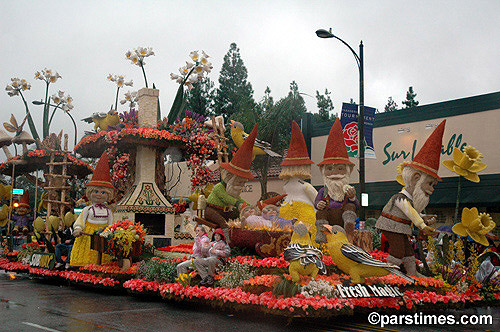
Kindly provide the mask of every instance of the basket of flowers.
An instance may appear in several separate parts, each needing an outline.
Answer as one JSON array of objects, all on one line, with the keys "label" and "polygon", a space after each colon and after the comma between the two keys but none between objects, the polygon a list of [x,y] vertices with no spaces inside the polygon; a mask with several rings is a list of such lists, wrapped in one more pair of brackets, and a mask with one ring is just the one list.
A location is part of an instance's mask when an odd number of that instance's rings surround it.
[{"label": "basket of flowers", "polygon": [[126,220],[121,220],[107,227],[107,228],[99,235],[105,239],[107,243],[105,252],[110,255],[120,259],[140,255],[146,232],[142,224]]}]

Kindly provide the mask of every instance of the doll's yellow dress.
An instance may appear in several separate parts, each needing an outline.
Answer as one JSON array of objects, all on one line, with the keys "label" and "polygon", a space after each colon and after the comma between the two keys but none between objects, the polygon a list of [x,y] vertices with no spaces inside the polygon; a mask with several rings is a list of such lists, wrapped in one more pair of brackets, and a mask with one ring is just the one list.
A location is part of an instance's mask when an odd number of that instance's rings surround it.
[{"label": "doll's yellow dress", "polygon": [[[314,207],[314,200],[317,194],[317,192],[311,184],[297,178],[292,178],[284,182],[283,189],[287,195],[284,202],[279,209],[279,217],[289,220],[296,218],[301,221],[309,227],[309,231],[314,242],[316,234],[316,228],[315,224],[316,220],[316,213]],[[315,246],[317,243],[313,242]]]},{"label": "doll's yellow dress", "polygon": [[[100,204],[94,204],[85,207],[75,222],[74,229],[79,229],[86,233],[91,234],[95,231],[101,228],[104,228],[113,223],[113,215],[110,209],[106,205]],[[70,265],[77,267],[89,264],[98,264],[98,252],[91,249],[91,237],[87,235],[83,235],[76,238],[71,253],[71,258]],[[108,254],[102,254],[102,263],[110,262],[111,258]]]}]

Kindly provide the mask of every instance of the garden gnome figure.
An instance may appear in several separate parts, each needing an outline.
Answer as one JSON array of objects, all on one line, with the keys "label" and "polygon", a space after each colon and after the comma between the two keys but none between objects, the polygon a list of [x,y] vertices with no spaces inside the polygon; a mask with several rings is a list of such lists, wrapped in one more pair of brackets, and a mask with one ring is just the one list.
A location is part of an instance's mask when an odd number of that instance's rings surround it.
[{"label": "garden gnome figure", "polygon": [[[354,187],[349,185],[350,179],[350,175],[353,169],[354,165],[349,159],[348,153],[345,144],[340,120],[337,117],[329,133],[324,155],[324,159],[318,165],[324,181],[324,186],[319,191],[315,199],[317,226],[322,224],[337,225],[343,227],[346,232],[348,239],[352,242],[353,233],[357,216],[356,212],[359,206]],[[318,232],[316,238],[317,242],[326,242],[326,235],[322,232]]]},{"label": "garden gnome figure", "polygon": [[15,209],[16,214],[11,216],[11,217],[14,222],[14,227],[12,231],[13,235],[17,236],[21,230],[25,236],[29,233],[29,226],[33,221],[33,217],[29,215],[30,210],[29,203],[29,191],[25,190],[18,205]]},{"label": "garden gnome figure", "polygon": [[207,199],[207,204],[205,212],[205,219],[208,221],[218,225],[225,232],[225,238],[229,241],[227,220],[231,219],[236,220],[239,216],[239,211],[247,204],[240,196],[245,183],[249,180],[254,178],[250,171],[250,167],[252,160],[252,151],[258,128],[258,122],[254,127],[252,131],[234,155],[230,162],[221,164],[221,177],[222,181],[214,186],[212,191]]},{"label": "garden gnome figure", "polygon": [[316,236],[314,200],[317,194],[317,192],[312,185],[304,180],[311,178],[311,165],[315,163],[310,160],[305,141],[299,126],[294,120],[292,123],[292,129],[289,147],[285,158],[281,165],[283,169],[278,177],[284,181],[283,188],[286,196],[279,210],[279,216],[284,219],[291,220],[295,218],[307,226],[312,235],[312,240]]},{"label": "garden gnome figure", "polygon": [[437,183],[442,180],[438,175],[443,134],[446,120],[443,120],[426,141],[419,152],[411,162],[405,162],[401,165],[402,169],[402,176],[405,186],[402,191],[392,196],[389,201],[384,207],[380,216],[375,225],[387,239],[389,246],[387,262],[399,266],[403,263],[407,273],[412,276],[421,276],[416,270],[414,251],[409,239],[412,233],[412,223],[426,234],[435,234],[436,230],[426,224],[435,221],[436,215],[420,215],[427,205]]},{"label": "garden gnome figure", "polygon": [[[92,204],[85,207],[78,217],[74,224],[74,230],[73,234],[76,238],[72,249],[70,266],[83,266],[87,264],[96,264],[98,261],[98,252],[91,249],[91,237],[81,233],[91,234],[100,229],[103,229],[113,223],[113,213],[105,203],[114,198],[115,192],[115,188],[111,182],[108,158],[107,153],[104,152],[98,162],[91,180],[86,187],[86,196],[91,200]],[[102,262],[110,261],[110,257],[103,254]]]}]

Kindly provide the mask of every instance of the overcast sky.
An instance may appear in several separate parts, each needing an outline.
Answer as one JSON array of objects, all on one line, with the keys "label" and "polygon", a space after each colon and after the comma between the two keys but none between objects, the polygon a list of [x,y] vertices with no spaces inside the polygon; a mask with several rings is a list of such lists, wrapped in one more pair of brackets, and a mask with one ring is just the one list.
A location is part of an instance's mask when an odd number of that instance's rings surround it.
[{"label": "overcast sky", "polygon": [[[253,85],[255,101],[260,101],[268,85],[276,101],[286,95],[291,81],[296,80],[301,92],[314,96],[316,90],[331,90],[336,112],[340,111],[342,101],[359,100],[358,70],[353,55],[342,43],[334,39],[319,39],[314,32],[320,28],[330,28],[357,51],[361,39],[364,45],[365,81],[365,104],[382,110],[390,95],[401,106],[409,86],[413,86],[420,105],[482,94],[500,90],[500,1],[354,1],[292,1],[208,1],[147,1],[143,0],[127,1],[17,1],[2,1],[0,25],[0,42],[3,60],[0,69],[0,83],[5,87],[12,77],[26,78],[32,85],[32,89],[24,93],[29,102],[44,98],[44,83],[34,79],[34,73],[46,67],[58,71],[63,78],[50,86],[50,95],[61,89],[74,98],[72,114],[79,124],[79,135],[93,127],[79,120],[97,111],[106,112],[114,102],[116,85],[106,79],[108,74],[121,74],[134,81],[133,91],[144,86],[141,69],[125,59],[125,52],[139,46],[152,46],[156,56],[147,58],[146,70],[149,84],[155,83],[159,89],[163,116],[169,110],[178,86],[169,76],[185,63],[191,50],[203,50],[210,55],[214,68],[209,77],[217,83],[224,56],[232,42],[237,43],[248,72],[248,80]],[[0,94],[0,112],[3,122],[12,112],[19,120],[25,115],[21,97],[9,97],[5,91]],[[73,129],[68,117],[61,112],[52,127],[53,132],[63,129],[73,137]],[[30,104],[32,114],[41,134],[41,107]],[[309,112],[317,112],[315,99],[304,96]]]}]

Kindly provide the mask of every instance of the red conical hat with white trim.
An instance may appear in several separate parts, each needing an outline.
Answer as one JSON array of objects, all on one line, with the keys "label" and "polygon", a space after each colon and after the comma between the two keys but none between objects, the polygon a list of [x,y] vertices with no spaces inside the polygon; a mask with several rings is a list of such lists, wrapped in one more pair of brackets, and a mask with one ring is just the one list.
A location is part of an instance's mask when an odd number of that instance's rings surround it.
[{"label": "red conical hat with white trim", "polygon": [[446,120],[443,120],[436,128],[427,139],[423,146],[411,162],[410,161],[407,165],[418,169],[432,176],[441,182],[441,179],[438,175],[442,145],[442,141]]},{"label": "red conical hat with white trim", "polygon": [[86,186],[98,186],[111,188],[116,189],[111,183],[111,179],[109,165],[109,160],[106,151],[104,151],[99,160],[95,168],[91,181]]},{"label": "red conical hat with white trim", "polygon": [[29,192],[26,190],[25,190],[20,200],[18,207],[24,207],[29,208]]},{"label": "red conical hat with white trim", "polygon": [[263,200],[257,202],[257,206],[258,206],[261,211],[265,206],[270,205],[274,205],[288,195],[286,194],[283,194],[279,195]]},{"label": "red conical hat with white trim", "polygon": [[343,133],[341,124],[339,119],[337,118],[334,123],[329,133],[324,155],[324,158],[322,162],[318,163],[318,165],[335,164],[342,164],[355,165],[349,159],[347,149],[345,145]]},{"label": "red conical hat with white trim", "polygon": [[308,165],[315,163],[311,160],[310,160],[305,140],[302,133],[300,128],[294,120],[292,123],[292,129],[289,147],[285,158],[281,165],[281,166],[296,165]]},{"label": "red conical hat with white trim", "polygon": [[221,163],[221,167],[225,169],[233,174],[249,179],[254,179],[254,177],[250,171],[250,166],[252,161],[253,151],[254,142],[257,134],[258,128],[258,123],[256,123],[252,131],[239,148],[234,155],[232,159],[229,163]]}]

